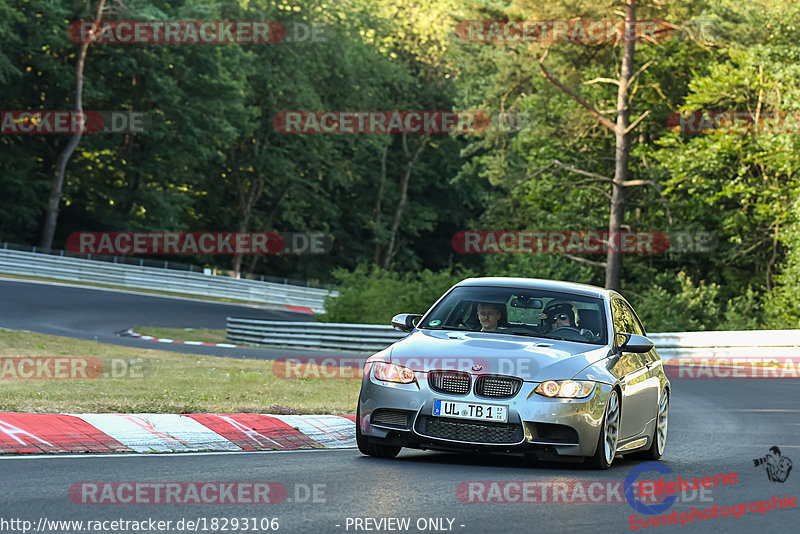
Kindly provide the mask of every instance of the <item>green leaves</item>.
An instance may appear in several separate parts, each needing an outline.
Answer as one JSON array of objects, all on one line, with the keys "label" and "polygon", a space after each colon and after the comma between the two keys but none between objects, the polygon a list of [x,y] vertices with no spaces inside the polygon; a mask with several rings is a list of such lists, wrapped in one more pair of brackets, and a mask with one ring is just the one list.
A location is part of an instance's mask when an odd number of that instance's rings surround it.
[{"label": "green leaves", "polygon": [[[68,168],[56,247],[74,230],[226,230],[327,232],[335,244],[329,255],[245,258],[241,271],[329,281],[335,268],[355,270],[351,277],[338,270],[335,279],[346,286],[370,288],[368,300],[410,284],[425,294],[436,294],[464,268],[479,274],[543,277],[602,284],[602,254],[583,256],[586,264],[560,254],[457,255],[449,244],[453,234],[465,229],[602,230],[608,228],[609,178],[614,175],[615,136],[574,101],[542,77],[538,62],[547,48],[547,68],[610,118],[616,113],[617,86],[607,80],[618,76],[621,60],[619,42],[464,42],[455,34],[456,23],[467,20],[618,20],[620,12],[606,1],[498,2],[355,0],[344,3],[324,0],[256,1],[219,4],[205,0],[134,1],[114,4],[108,20],[278,20],[292,33],[298,25],[325,24],[323,40],[261,45],[233,44],[91,44],[85,70],[85,109],[148,111],[152,122],[144,134],[85,135]],[[627,255],[624,262],[623,291],[647,310],[650,329],[742,327],[798,324],[798,288],[800,136],[788,134],[681,134],[666,125],[671,112],[701,110],[800,110],[799,5],[781,0],[671,1],[639,4],[639,19],[668,20],[693,31],[668,40],[637,43],[635,71],[643,67],[631,85],[631,118],[650,112],[632,131],[628,179],[645,185],[626,188],[626,223],[632,231],[705,231],[716,235],[719,247],[710,252]],[[68,39],[68,23],[89,17],[89,3],[69,0],[0,0],[0,98],[2,110],[55,110],[72,108],[76,44]],[[404,195],[405,171],[423,137],[379,134],[283,134],[271,124],[277,112],[299,110],[454,110],[484,111],[493,119],[489,130],[471,135],[432,135],[412,166]],[[67,136],[0,135],[0,240],[35,243],[48,193],[53,163]],[[365,265],[384,262],[388,254],[393,272],[372,272]],[[224,268],[229,257],[202,257],[193,260]],[[359,312],[387,319],[388,307]],[[422,295],[406,305],[424,306]]]},{"label": "green leaves", "polygon": [[476,274],[468,271],[447,269],[439,272],[427,270],[416,272],[389,272],[363,264],[352,271],[341,269],[334,271],[337,286],[341,288],[339,297],[328,299],[325,304],[326,314],[321,316],[315,316],[319,321],[370,324],[389,324],[393,316],[399,313],[423,313],[429,309],[441,295],[456,283]]}]

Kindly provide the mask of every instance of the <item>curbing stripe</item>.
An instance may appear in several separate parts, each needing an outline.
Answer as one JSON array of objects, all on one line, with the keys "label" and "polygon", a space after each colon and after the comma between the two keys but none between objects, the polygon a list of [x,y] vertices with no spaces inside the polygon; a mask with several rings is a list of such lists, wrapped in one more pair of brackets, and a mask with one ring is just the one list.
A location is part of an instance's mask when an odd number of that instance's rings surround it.
[{"label": "curbing stripe", "polygon": [[296,306],[286,305],[285,308],[291,311],[301,312],[311,314],[315,314],[314,310],[308,307]]},{"label": "curbing stripe", "polygon": [[324,446],[299,430],[285,423],[274,416],[247,413],[229,414],[212,413],[214,414],[191,414],[186,416],[191,418],[229,440],[243,450],[258,450],[275,449],[282,450],[320,448]]},{"label": "curbing stripe", "polygon": [[183,452],[213,450],[241,450],[238,446],[189,417],[171,414],[83,414],[77,416],[136,452]]},{"label": "curbing stripe", "polygon": [[87,452],[164,452],[286,450],[321,448],[356,448],[354,419],[353,415],[270,415],[246,413],[222,414],[47,414],[0,412],[0,454]]},{"label": "curbing stripe", "polygon": [[161,343],[172,343],[201,346],[209,346],[227,348],[239,348],[239,345],[223,343],[213,343],[197,341],[191,341],[175,340],[167,338],[157,338],[152,336],[144,335],[135,332],[131,329],[127,329],[119,332],[116,334],[122,337],[131,337],[149,341],[153,341]]},{"label": "curbing stripe", "polygon": [[43,414],[2,412],[0,416],[0,453],[106,452],[124,452],[131,451],[128,447],[78,417],[62,414]]},{"label": "curbing stripe", "polygon": [[344,417],[329,415],[309,416],[279,415],[275,417],[289,425],[299,429],[304,434],[312,438],[326,448],[351,448],[355,442],[355,427],[353,422]]}]

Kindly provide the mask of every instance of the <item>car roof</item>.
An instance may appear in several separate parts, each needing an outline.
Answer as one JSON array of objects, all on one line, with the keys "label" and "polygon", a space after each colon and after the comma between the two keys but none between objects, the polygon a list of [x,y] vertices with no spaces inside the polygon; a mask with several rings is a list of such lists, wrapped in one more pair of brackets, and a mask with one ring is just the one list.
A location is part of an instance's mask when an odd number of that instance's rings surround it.
[{"label": "car roof", "polygon": [[502,287],[509,287],[525,289],[537,289],[569,292],[585,296],[590,296],[602,298],[606,298],[617,293],[600,287],[584,284],[570,282],[540,279],[512,277],[480,277],[466,279],[456,284],[456,287],[465,286]]}]

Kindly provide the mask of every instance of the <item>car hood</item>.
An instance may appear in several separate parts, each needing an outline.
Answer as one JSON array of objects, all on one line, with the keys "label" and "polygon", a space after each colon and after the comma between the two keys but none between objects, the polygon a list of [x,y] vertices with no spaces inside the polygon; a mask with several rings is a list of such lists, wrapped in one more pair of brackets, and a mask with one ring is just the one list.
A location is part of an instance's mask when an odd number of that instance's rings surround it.
[{"label": "car hood", "polygon": [[416,330],[408,336],[391,346],[390,361],[417,371],[428,371],[436,369],[457,369],[476,374],[500,374],[520,377],[524,380],[536,382],[572,378],[584,368],[608,356],[609,347],[558,340],[492,333],[439,330]]}]

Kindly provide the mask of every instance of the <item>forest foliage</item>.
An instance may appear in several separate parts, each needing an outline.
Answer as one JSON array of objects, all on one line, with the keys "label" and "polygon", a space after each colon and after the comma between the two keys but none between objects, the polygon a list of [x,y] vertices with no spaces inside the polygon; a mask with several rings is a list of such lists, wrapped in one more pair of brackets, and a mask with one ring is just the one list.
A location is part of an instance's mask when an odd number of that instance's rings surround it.
[{"label": "forest foliage", "polygon": [[[302,0],[215,2],[208,0],[108,2],[105,20],[275,20],[291,29],[318,26],[323,37],[264,44],[90,44],[84,70],[83,107],[88,110],[145,110],[152,121],[143,133],[84,135],[67,168],[54,246],[63,249],[68,235],[80,231],[240,231],[325,232],[335,243],[330,254],[243,257],[207,256],[164,258],[251,273],[335,283],[342,289],[323,320],[384,323],[395,313],[424,311],[450,284],[469,276],[516,276],[557,279],[603,285],[603,254],[459,254],[450,243],[454,233],[465,230],[604,231],[609,225],[610,176],[614,175],[614,136],[571,97],[543,76],[540,64],[545,53],[547,70],[613,120],[622,58],[622,42],[476,42],[463,40],[456,30],[459,22],[473,20],[618,20],[625,14],[615,2],[444,0]],[[800,113],[800,4],[786,0],[663,0],[638,2],[638,19],[670,21],[674,28],[668,38],[637,43],[630,102],[632,118],[645,116],[632,128],[627,178],[641,185],[626,188],[626,231],[703,232],[715,237],[713,250],[624,255],[620,286],[651,331],[800,327],[800,134],[752,132],[687,135],[667,122],[671,114],[701,110],[784,111]],[[0,0],[0,110],[73,110],[77,45],[67,35],[70,22],[92,19],[97,0]],[[55,162],[69,136],[0,134],[0,241],[36,246],[40,239]],[[289,134],[276,131],[272,118],[286,110],[481,110],[493,119],[487,131],[464,134]]]}]

